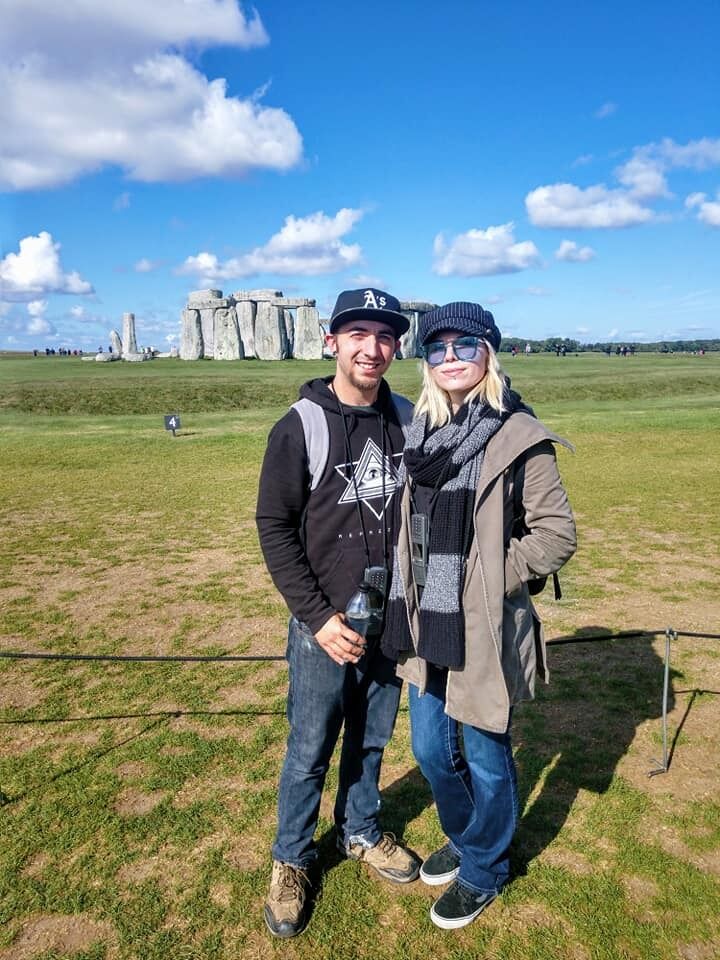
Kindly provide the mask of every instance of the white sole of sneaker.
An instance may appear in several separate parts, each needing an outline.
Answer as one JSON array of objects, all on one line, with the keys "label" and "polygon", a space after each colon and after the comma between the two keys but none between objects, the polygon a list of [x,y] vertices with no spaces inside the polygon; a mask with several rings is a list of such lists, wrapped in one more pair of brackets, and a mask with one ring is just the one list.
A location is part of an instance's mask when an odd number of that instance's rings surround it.
[{"label": "white sole of sneaker", "polygon": [[421,880],[428,886],[437,886],[446,884],[454,880],[459,873],[459,865],[458,867],[443,874],[425,874],[421,866],[419,875]]}]

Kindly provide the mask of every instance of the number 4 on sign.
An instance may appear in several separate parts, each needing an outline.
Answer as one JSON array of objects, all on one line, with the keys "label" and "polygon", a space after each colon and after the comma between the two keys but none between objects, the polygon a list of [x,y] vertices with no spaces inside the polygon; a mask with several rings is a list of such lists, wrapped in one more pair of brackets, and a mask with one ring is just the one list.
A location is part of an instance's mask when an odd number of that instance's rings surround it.
[{"label": "number 4 on sign", "polygon": [[176,430],[179,430],[181,426],[180,417],[176,414],[169,414],[164,417],[165,430],[171,430],[174,438],[176,435]]}]

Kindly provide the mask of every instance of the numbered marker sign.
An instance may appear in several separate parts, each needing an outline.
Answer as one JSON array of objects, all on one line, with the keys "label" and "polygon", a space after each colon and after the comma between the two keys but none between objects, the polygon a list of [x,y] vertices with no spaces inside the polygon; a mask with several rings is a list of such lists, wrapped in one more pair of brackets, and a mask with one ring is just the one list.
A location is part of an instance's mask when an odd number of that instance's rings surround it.
[{"label": "numbered marker sign", "polygon": [[180,430],[181,424],[179,414],[170,414],[164,416],[165,429],[172,431],[174,437],[176,430]]}]

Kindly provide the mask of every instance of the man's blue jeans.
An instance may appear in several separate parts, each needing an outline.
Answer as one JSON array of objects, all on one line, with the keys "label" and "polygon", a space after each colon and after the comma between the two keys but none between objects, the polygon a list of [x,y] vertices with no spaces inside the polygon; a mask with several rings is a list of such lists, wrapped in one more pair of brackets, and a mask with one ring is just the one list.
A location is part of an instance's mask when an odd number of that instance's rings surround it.
[{"label": "man's blue jeans", "polygon": [[337,833],[346,847],[351,842],[373,847],[383,836],[377,820],[381,803],[378,783],[383,751],[393,731],[399,703],[401,681],[395,676],[395,664],[384,656],[377,645],[373,653],[363,658],[358,666],[337,664],[323,651],[306,625],[292,618],[290,622],[287,655],[289,670],[288,716],[290,727],[286,755],[280,780],[278,802],[278,828],[272,851],[273,859],[296,866],[307,868],[317,857],[314,841],[322,792],[329,764],[343,724],[344,730],[339,769],[339,782],[334,814]]},{"label": "man's blue jeans", "polygon": [[420,696],[417,686],[409,685],[409,697],[413,751],[423,774],[430,783],[441,825],[451,847],[461,858],[458,878],[463,885],[478,893],[498,893],[509,878],[509,846],[518,822],[518,799],[516,773],[509,731],[504,734],[491,733],[467,724],[460,724],[444,712],[447,670],[429,667],[426,693]]}]

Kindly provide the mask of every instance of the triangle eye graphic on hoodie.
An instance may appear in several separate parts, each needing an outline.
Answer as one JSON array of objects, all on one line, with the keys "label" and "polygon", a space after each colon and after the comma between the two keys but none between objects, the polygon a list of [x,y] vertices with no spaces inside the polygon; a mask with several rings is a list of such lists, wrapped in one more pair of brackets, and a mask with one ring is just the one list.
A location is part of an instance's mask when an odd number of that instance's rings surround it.
[{"label": "triangle eye graphic on hoodie", "polygon": [[[361,501],[377,519],[381,518],[397,487],[398,474],[393,459],[400,460],[402,453],[383,457],[382,449],[372,440],[368,438],[358,461],[335,466],[335,470],[346,482],[346,486],[338,500],[338,504]],[[381,502],[373,504],[373,500]]]}]

